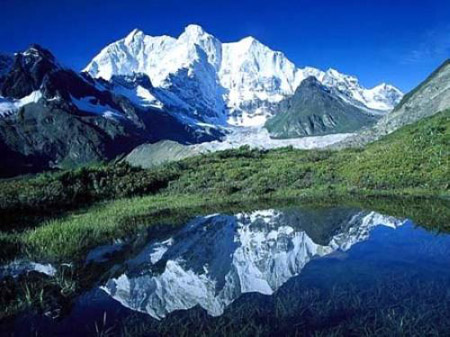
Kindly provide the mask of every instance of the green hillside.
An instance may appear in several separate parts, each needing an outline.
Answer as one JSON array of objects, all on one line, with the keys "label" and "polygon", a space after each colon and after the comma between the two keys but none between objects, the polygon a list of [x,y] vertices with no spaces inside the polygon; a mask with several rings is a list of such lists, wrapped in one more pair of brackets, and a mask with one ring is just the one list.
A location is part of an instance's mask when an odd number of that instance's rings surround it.
[{"label": "green hillside", "polygon": [[[59,258],[81,254],[89,248],[116,237],[130,234],[140,225],[150,225],[146,219],[161,219],[161,215],[194,207],[199,210],[208,209],[232,202],[239,203],[255,200],[292,197],[317,200],[357,198],[372,196],[409,196],[448,197],[450,193],[450,109],[401,129],[383,139],[360,150],[324,151],[301,151],[288,148],[268,151],[253,150],[248,148],[220,152],[191,158],[156,169],[148,170],[135,169],[123,164],[103,167],[97,167],[11,180],[1,182],[0,205],[1,218],[0,242],[4,248],[4,259],[21,251],[46,257]],[[46,220],[59,214],[63,216],[50,221]]]},{"label": "green hillside", "polygon": [[403,128],[375,143],[369,145],[364,149],[353,149],[338,151],[305,151],[289,149],[262,151],[244,149],[233,151],[226,151],[202,157],[197,157],[186,160],[180,165],[184,170],[177,181],[171,184],[170,192],[202,192],[226,194],[233,192],[254,193],[258,194],[272,192],[285,195],[287,190],[298,190],[311,189],[315,190],[330,189],[380,191],[395,193],[406,190],[414,190],[426,193],[448,191],[450,179],[450,110],[448,110],[409,126]]},{"label": "green hillside", "polygon": [[245,147],[235,150],[228,150],[194,157],[153,169],[145,170],[130,167],[123,163],[107,166],[100,166],[56,173],[41,174],[37,176],[1,181],[0,209],[7,209],[12,207],[33,208],[70,206],[75,203],[79,205],[101,200],[151,194],[173,195],[195,193],[227,196],[231,194],[285,194],[289,191],[299,192],[309,190],[339,189],[353,191],[381,191],[397,193],[407,190],[430,194],[449,191],[450,173],[450,109],[411,125],[407,126],[362,149],[348,149],[340,151],[322,150],[298,150],[287,148],[272,150],[258,150]]}]

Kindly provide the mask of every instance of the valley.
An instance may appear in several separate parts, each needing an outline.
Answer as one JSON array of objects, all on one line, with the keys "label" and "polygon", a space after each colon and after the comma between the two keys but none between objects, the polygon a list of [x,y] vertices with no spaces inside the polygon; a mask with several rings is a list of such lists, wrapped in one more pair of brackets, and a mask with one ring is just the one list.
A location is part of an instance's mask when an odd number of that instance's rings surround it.
[{"label": "valley", "polygon": [[223,42],[197,25],[188,25],[178,37],[149,35],[138,29],[102,48],[80,72],[62,65],[49,50],[35,43],[14,55],[0,54],[0,336],[175,336],[204,336],[393,335],[435,335],[447,329],[450,237],[450,64],[447,60],[407,95],[386,82],[366,89],[356,77],[335,70],[296,66],[283,52],[273,50],[250,35],[235,42]]},{"label": "valley", "polygon": [[[401,129],[363,149],[331,150],[297,150],[290,148],[261,150],[244,147],[196,156],[150,169],[134,168],[125,163],[94,167],[19,179],[13,179],[1,182],[0,205],[5,221],[1,226],[7,229],[14,221],[20,230],[18,234],[3,234],[2,241],[4,247],[12,247],[12,255],[17,254],[17,249],[29,252],[36,251],[39,256],[54,258],[84,254],[87,248],[130,231],[129,226],[123,227],[124,218],[144,215],[154,208],[184,208],[212,204],[225,204],[239,200],[294,198],[298,200],[331,199],[335,198],[404,197],[449,198],[450,164],[449,148],[450,134],[450,111],[448,110]],[[82,210],[71,215],[48,221],[40,221],[35,229],[23,231],[21,222],[31,221],[21,215],[48,210],[49,214],[60,209]]]}]

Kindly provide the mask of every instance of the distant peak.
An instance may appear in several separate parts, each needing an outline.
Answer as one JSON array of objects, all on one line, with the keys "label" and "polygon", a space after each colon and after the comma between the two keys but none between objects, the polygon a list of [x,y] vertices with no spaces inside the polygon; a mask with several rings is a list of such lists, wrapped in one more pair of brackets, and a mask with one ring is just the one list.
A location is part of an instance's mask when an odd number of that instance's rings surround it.
[{"label": "distant peak", "polygon": [[403,94],[401,90],[400,90],[394,86],[384,82],[374,87],[372,90],[377,90],[392,91],[396,92],[400,94]]},{"label": "distant peak", "polygon": [[127,35],[125,39],[127,43],[133,41],[136,36],[139,36],[144,35],[143,31],[142,31],[139,29],[135,28]]},{"label": "distant peak", "polygon": [[199,25],[195,24],[191,24],[187,26],[186,25],[184,32],[184,34],[193,35],[202,35],[206,33],[204,29]]},{"label": "distant peak", "polygon": [[48,50],[37,44],[31,44],[29,48],[27,49],[22,53],[21,54],[25,56],[32,56],[45,58],[54,61],[55,59],[52,53]]},{"label": "distant peak", "polygon": [[133,29],[130,33],[132,35],[143,34],[143,31],[137,28]]},{"label": "distant peak", "polygon": [[341,81],[343,81],[357,83],[359,82],[358,78],[352,75],[348,75],[341,72],[333,68],[329,68],[326,73],[327,74],[336,80]]},{"label": "distant peak", "polygon": [[49,51],[38,44],[33,43],[33,44],[30,45],[26,51],[45,52],[49,53]]},{"label": "distant peak", "polygon": [[327,71],[328,74],[333,75],[342,75],[339,71],[333,68],[329,68]]},{"label": "distant peak", "polygon": [[250,45],[255,44],[260,44],[260,43],[257,39],[252,36],[248,36],[244,38],[239,41],[239,42]]},{"label": "distant peak", "polygon": [[270,48],[266,46],[252,36],[248,36],[242,39],[235,43],[245,50],[248,49],[250,49],[249,50],[254,48],[258,49],[262,49],[261,48],[270,50]]},{"label": "distant peak", "polygon": [[307,78],[303,80],[299,86],[296,91],[298,92],[304,90],[306,90],[310,88],[320,88],[325,89],[325,85],[324,87],[321,82],[314,76],[308,76]]},{"label": "distant peak", "polygon": [[386,83],[384,82],[379,84],[375,87],[378,88],[383,89],[387,89],[391,87],[392,86],[390,86]]}]

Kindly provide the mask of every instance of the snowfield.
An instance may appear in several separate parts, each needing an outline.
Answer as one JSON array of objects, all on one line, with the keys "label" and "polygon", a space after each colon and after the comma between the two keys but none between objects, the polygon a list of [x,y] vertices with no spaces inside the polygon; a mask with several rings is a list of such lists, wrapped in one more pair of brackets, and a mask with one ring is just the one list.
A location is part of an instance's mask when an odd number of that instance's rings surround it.
[{"label": "snowfield", "polygon": [[38,91],[33,91],[31,94],[20,99],[7,99],[0,96],[0,117],[8,115],[17,111],[22,107],[28,104],[35,103],[36,103],[42,98],[42,94],[41,91],[37,90]]}]

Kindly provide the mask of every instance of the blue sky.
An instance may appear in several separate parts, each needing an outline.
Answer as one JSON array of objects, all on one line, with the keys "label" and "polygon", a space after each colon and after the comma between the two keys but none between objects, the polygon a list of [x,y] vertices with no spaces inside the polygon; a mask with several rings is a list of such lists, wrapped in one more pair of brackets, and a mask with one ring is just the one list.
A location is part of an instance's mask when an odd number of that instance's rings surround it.
[{"label": "blue sky", "polygon": [[357,75],[363,84],[369,87],[381,82],[391,83],[406,91],[414,87],[450,55],[450,0],[375,0],[300,0],[296,1],[202,0],[77,0],[0,0],[0,52],[13,52],[24,49],[31,43],[38,43],[51,50],[63,64],[79,70],[84,67],[95,54],[107,44],[121,38],[134,28],[139,28],[149,35],[169,34],[177,37],[188,23],[197,23],[224,42],[237,40],[250,34],[273,49],[283,51],[293,62],[300,66],[310,65],[323,69],[333,67],[345,73]]}]

